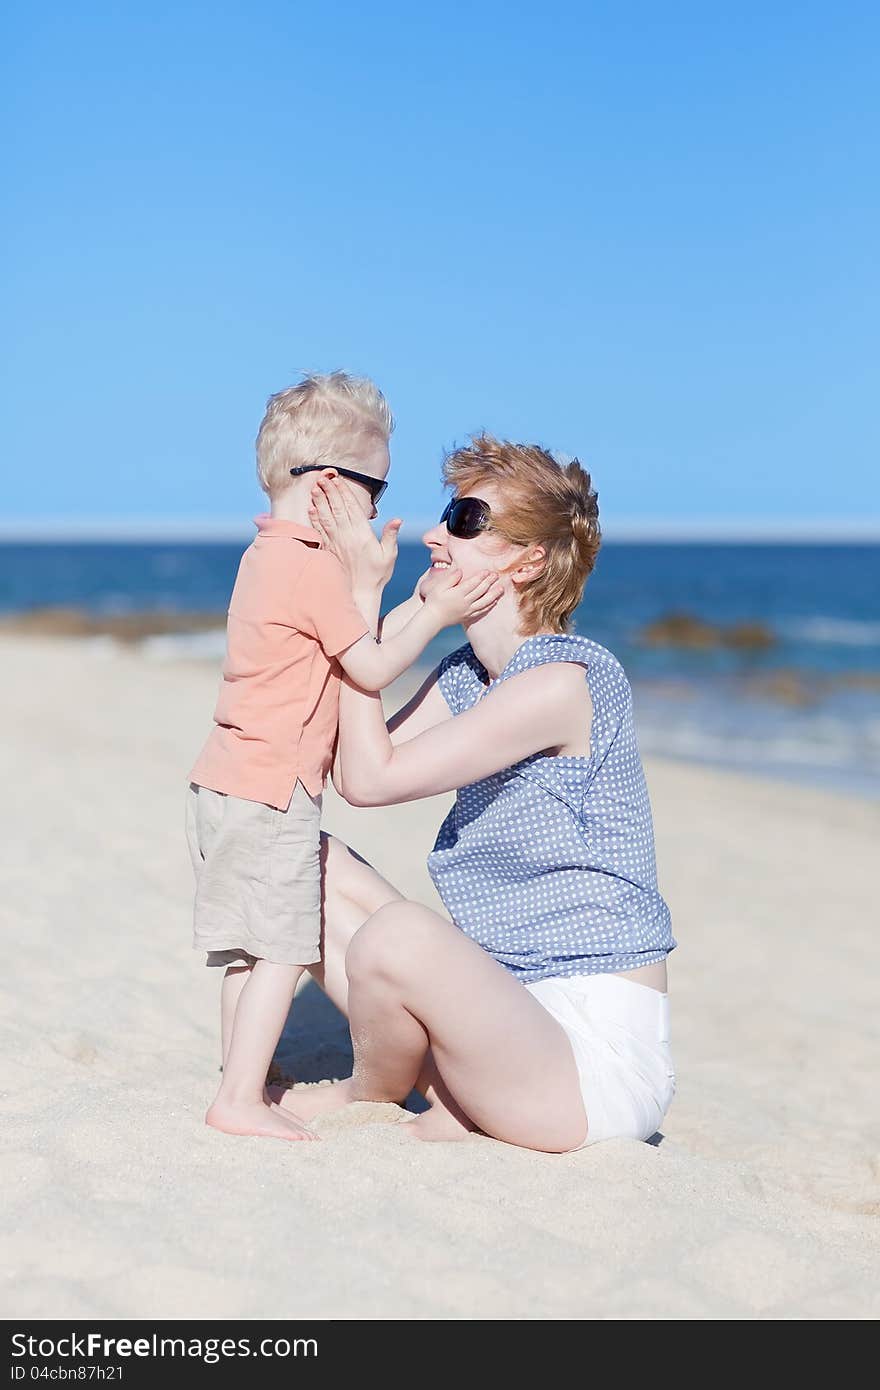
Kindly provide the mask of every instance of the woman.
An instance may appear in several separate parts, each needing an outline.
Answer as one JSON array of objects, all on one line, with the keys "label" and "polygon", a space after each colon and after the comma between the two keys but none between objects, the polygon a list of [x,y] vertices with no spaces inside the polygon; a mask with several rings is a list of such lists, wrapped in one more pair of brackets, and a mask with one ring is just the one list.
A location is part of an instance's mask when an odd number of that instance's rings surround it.
[{"label": "woman", "polygon": [[[444,476],[455,497],[425,538],[433,565],[408,604],[418,604],[437,570],[495,571],[498,597],[493,608],[467,627],[468,644],[443,660],[406,707],[385,726],[379,697],[344,688],[334,782],[353,805],[386,805],[456,789],[456,803],[439,832],[428,868],[452,920],[407,899],[337,840],[326,844],[324,968],[312,971],[350,1020],[354,1071],[348,1082],[296,1091],[295,1108],[304,1119],[354,1100],[402,1101],[416,1085],[432,1106],[406,1126],[418,1138],[456,1139],[474,1130],[525,1148],[560,1153],[611,1137],[650,1138],[675,1094],[669,1042],[666,956],[673,947],[668,909],[657,890],[650,808],[634,733],[630,687],[614,656],[590,640],[564,632],[595,561],[600,542],[596,495],[577,461],[563,468],[545,451],[480,436],[448,458]],[[337,479],[315,488],[311,521],[350,566],[359,605],[377,623],[381,590],[390,571],[391,527],[378,543]]]}]

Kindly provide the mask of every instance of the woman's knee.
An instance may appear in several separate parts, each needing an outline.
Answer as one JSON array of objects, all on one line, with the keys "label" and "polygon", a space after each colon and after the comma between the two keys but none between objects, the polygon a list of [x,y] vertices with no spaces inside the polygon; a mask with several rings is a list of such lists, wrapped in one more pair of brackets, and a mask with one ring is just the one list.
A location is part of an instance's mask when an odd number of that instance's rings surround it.
[{"label": "woman's knee", "polygon": [[346,970],[349,980],[353,981],[367,974],[374,976],[400,976],[419,956],[425,933],[424,912],[418,905],[403,900],[386,904],[373,913],[354,935],[346,953]]}]

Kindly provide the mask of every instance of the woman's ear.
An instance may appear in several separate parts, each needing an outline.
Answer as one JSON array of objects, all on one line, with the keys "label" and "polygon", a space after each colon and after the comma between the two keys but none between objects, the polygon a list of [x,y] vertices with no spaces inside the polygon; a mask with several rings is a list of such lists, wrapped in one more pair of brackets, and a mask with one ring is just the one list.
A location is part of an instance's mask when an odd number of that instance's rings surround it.
[{"label": "woman's ear", "polygon": [[511,579],[514,584],[521,584],[534,580],[544,571],[546,564],[546,552],[542,546],[534,546],[529,549],[527,553],[511,571]]}]

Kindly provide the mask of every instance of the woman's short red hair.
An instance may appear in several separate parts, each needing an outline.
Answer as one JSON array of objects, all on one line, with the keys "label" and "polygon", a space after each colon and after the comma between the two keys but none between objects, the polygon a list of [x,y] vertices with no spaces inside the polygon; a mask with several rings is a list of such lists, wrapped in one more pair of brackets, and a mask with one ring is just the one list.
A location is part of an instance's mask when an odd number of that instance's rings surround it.
[{"label": "woman's short red hair", "polygon": [[563,466],[541,447],[501,441],[482,432],[447,457],[443,470],[444,482],[459,495],[479,495],[480,483],[492,483],[503,497],[502,508],[492,507],[492,528],[510,543],[525,546],[541,545],[547,558],[540,573],[521,587],[521,611],[525,636],[541,631],[566,632],[594,565],[601,544],[597,495],[588,472],[575,459]]}]

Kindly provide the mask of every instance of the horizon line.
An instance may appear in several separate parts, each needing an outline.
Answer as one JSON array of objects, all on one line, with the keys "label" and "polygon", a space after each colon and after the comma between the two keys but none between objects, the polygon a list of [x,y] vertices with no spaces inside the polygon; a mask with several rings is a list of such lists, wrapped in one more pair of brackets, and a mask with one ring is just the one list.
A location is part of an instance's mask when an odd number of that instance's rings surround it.
[{"label": "horizon line", "polygon": [[[603,542],[616,543],[760,542],[769,543],[880,543],[880,519],[843,519],[823,521],[754,519],[723,520],[715,518],[668,520],[622,518],[602,525]],[[246,543],[254,536],[253,524],[227,518],[192,519],[180,517],[128,518],[40,518],[0,519],[0,542],[69,543],[135,543],[139,542],[170,543]],[[402,541],[420,540],[424,532],[437,523],[433,520],[406,522],[399,533]]]}]

